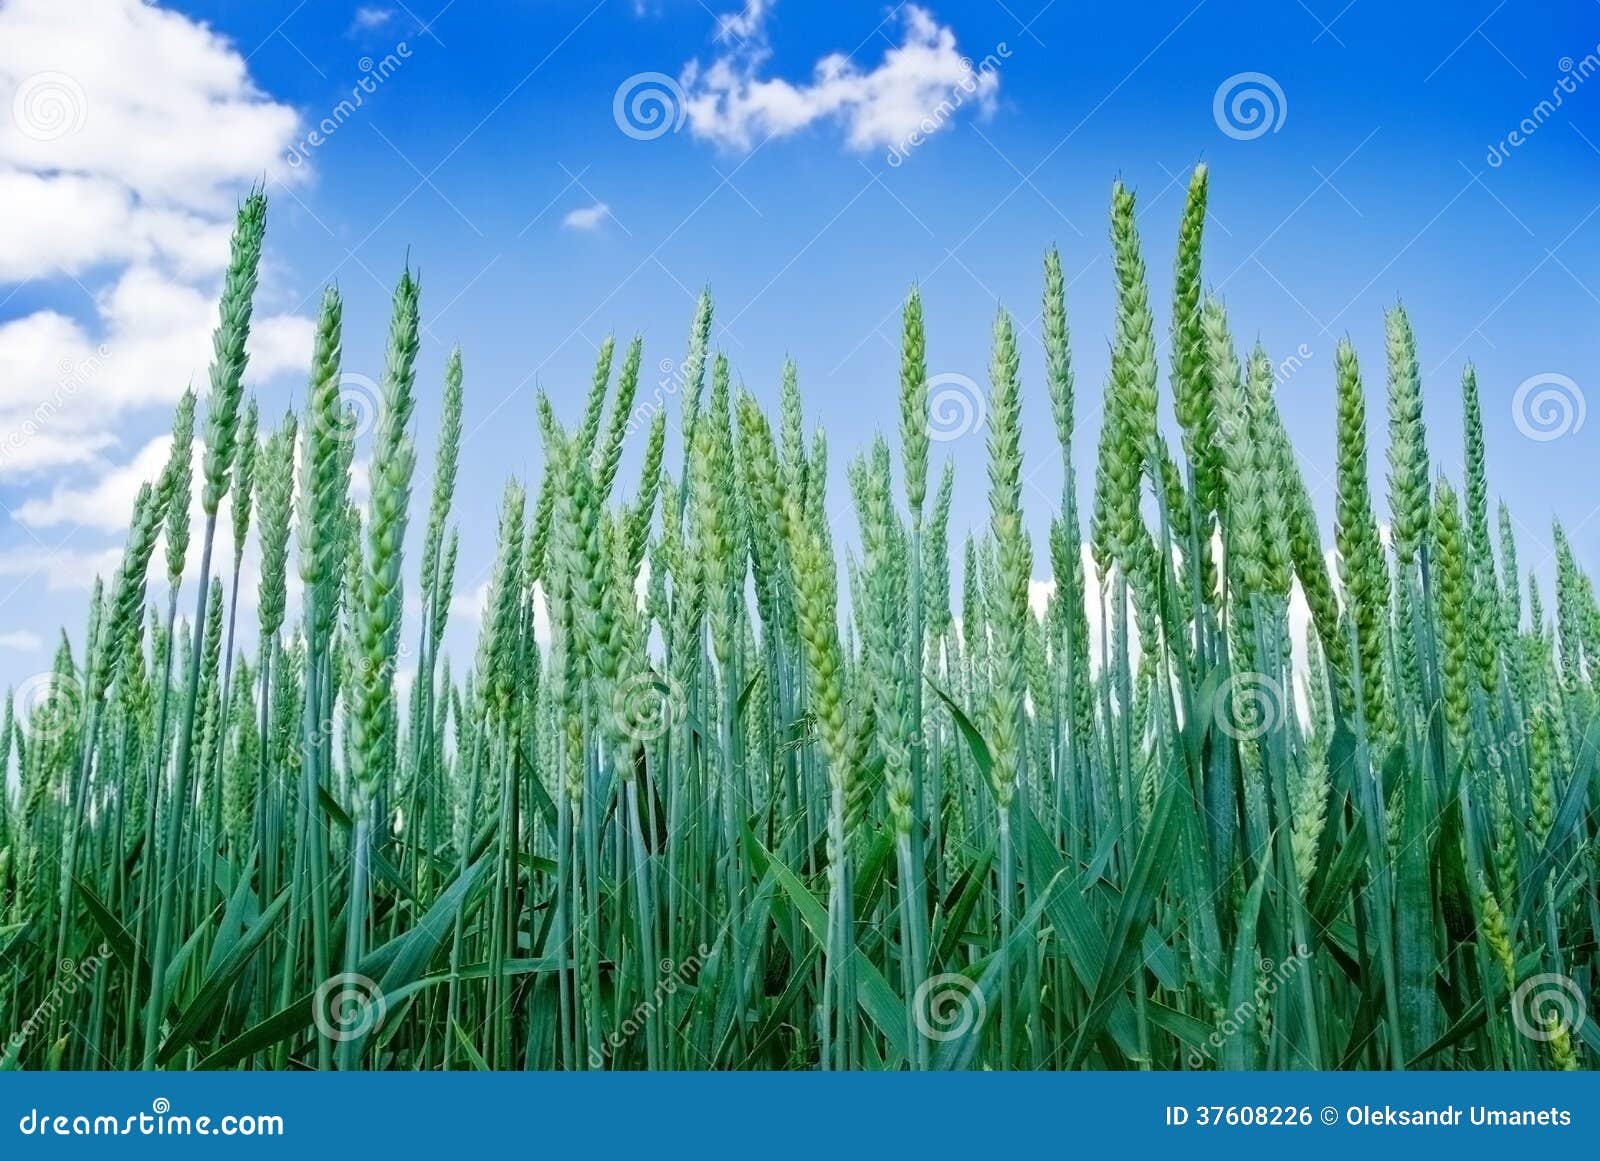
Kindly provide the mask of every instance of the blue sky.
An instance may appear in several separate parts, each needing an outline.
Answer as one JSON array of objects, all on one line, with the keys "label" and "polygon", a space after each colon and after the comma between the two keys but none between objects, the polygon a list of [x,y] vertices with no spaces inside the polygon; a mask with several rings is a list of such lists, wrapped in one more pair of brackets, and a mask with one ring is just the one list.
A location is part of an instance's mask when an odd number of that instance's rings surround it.
[{"label": "blue sky", "polygon": [[[88,583],[112,566],[133,491],[161,460],[170,404],[189,379],[203,385],[228,210],[254,177],[266,176],[271,206],[254,362],[267,415],[301,401],[311,310],[328,280],[346,295],[345,368],[355,377],[379,374],[388,289],[408,258],[424,279],[419,435],[427,473],[441,370],[450,343],[464,347],[469,408],[460,489],[463,615],[484,578],[504,478],[538,471],[534,389],[575,415],[601,338],[645,336],[648,392],[663,360],[680,359],[695,292],[709,283],[719,304],[716,340],[747,387],[771,404],[784,355],[797,359],[809,408],[839,455],[894,427],[899,303],[914,281],[926,297],[930,371],[984,384],[989,324],[1002,303],[1024,324],[1031,513],[1041,534],[1060,485],[1035,329],[1043,251],[1059,244],[1069,274],[1084,478],[1092,461],[1112,313],[1105,218],[1114,177],[1135,187],[1162,333],[1175,229],[1189,169],[1202,159],[1212,168],[1205,278],[1229,306],[1237,336],[1296,364],[1279,389],[1288,424],[1327,512],[1334,342],[1351,335],[1382,417],[1382,310],[1403,295],[1419,336],[1433,455],[1444,472],[1459,472],[1458,380],[1468,358],[1480,371],[1494,487],[1521,519],[1525,563],[1540,566],[1556,515],[1591,562],[1600,543],[1589,478],[1600,418],[1550,439],[1515,408],[1518,386],[1537,376],[1580,407],[1600,364],[1600,17],[1594,0],[1517,5],[1319,0],[1088,5],[1046,0],[929,0],[923,5],[716,0],[455,0],[178,3],[156,9],[127,0],[12,0],[0,12],[0,261],[0,438],[0,575],[0,682],[17,683],[47,666],[57,624],[78,636]],[[982,523],[983,439],[971,436],[935,446],[958,463],[957,522]],[[665,123],[629,122],[627,100],[648,73],[664,77]],[[1268,94],[1263,124],[1229,120],[1227,98],[1242,85]],[[957,89],[961,96],[902,157],[890,153]]]}]

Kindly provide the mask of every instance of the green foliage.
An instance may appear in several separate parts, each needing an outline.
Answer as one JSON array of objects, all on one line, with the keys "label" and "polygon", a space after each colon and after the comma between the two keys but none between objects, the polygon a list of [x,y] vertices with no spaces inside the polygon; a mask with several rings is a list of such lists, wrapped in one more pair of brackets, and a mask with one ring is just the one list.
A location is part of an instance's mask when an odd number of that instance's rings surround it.
[{"label": "green foliage", "polygon": [[[846,489],[829,502],[829,442],[806,422],[796,365],[783,365],[770,416],[712,345],[712,298],[700,296],[676,379],[679,415],[638,399],[644,343],[602,344],[587,395],[564,406],[536,396],[537,490],[507,481],[471,665],[452,667],[442,651],[457,579],[456,475],[469,439],[461,352],[448,353],[420,553],[408,556],[420,295],[409,270],[396,288],[375,430],[358,433],[340,395],[342,305],[334,289],[323,295],[305,404],[257,443],[256,408],[239,390],[265,204],[254,194],[240,212],[207,401],[200,518],[191,510],[195,394],[180,399],[168,464],[138,495],[119,567],[91,599],[81,651],[63,637],[50,673],[6,699],[0,739],[0,1013],[37,1013],[9,1058],[23,1067],[472,1068],[1575,1068],[1594,1064],[1594,1038],[1517,1005],[1536,976],[1595,987],[1599,606],[1573,537],[1556,528],[1553,619],[1533,582],[1523,603],[1513,519],[1502,506],[1491,544],[1488,462],[1474,374],[1462,377],[1464,472],[1459,488],[1430,474],[1415,337],[1398,307],[1387,317],[1389,549],[1371,499],[1367,397],[1349,340],[1334,351],[1335,482],[1331,542],[1277,406],[1272,360],[1258,344],[1243,360],[1224,307],[1201,289],[1207,173],[1197,168],[1179,224],[1168,357],[1181,448],[1161,438],[1156,332],[1131,190],[1113,188],[1111,245],[1116,313],[1088,530],[1099,577],[1086,576],[1074,446],[1077,404],[1061,255],[1043,263],[1042,384],[1027,376],[1026,330],[1001,310],[991,332],[983,518],[928,428],[928,338],[920,293],[905,300],[898,381],[883,392],[900,430],[844,460]],[[235,552],[256,535],[262,576],[236,649],[233,603],[209,568],[217,505],[227,493]],[[1046,404],[1060,445],[1061,499],[1039,505],[1023,427]],[[202,532],[193,617],[176,611],[194,526]],[[147,611],[156,539],[165,539],[166,602]],[[363,514],[349,495],[358,461],[372,482]],[[94,967],[61,986],[64,960]]]}]

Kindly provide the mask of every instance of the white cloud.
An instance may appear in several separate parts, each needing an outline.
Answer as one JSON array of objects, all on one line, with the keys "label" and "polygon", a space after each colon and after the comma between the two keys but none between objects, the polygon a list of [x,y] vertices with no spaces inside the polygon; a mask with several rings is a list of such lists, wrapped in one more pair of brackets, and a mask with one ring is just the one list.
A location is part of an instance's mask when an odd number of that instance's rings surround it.
[{"label": "white cloud", "polygon": [[[0,326],[0,436],[9,429],[13,413],[27,413],[56,400],[50,423],[40,426],[53,432],[105,428],[117,413],[131,407],[174,402],[189,383],[204,389],[217,310],[212,292],[166,278],[148,266],[132,266],[95,295],[101,334],[97,341],[79,321],[45,310]],[[246,380],[254,385],[284,371],[301,371],[309,362],[314,324],[300,316],[263,314],[253,320]]]},{"label": "white cloud", "polygon": [[395,11],[391,9],[369,6],[362,6],[357,8],[352,23],[352,31],[372,31],[388,25],[395,18]]},{"label": "white cloud", "polygon": [[243,56],[210,29],[182,15],[133,0],[10,0],[0,14],[0,84],[14,115],[0,122],[0,165],[26,172],[100,178],[137,193],[143,202],[215,213],[231,204],[238,185],[262,176],[279,177],[287,170],[280,144],[293,137],[297,118],[292,108],[269,101],[251,82]]},{"label": "white cloud", "polygon": [[8,210],[0,222],[0,280],[13,281],[79,275],[99,264],[163,259],[182,278],[203,275],[220,266],[227,259],[228,225],[220,216],[204,216],[182,209],[150,207],[139,202],[136,189],[106,177],[40,173],[4,168],[0,161],[0,199]]},{"label": "white cloud", "polygon": [[745,8],[737,13],[731,13],[718,16],[717,39],[740,42],[764,36],[766,20],[777,0],[747,0]]},{"label": "white cloud", "polygon": [[976,66],[958,51],[954,32],[922,8],[908,3],[900,12],[901,40],[887,51],[877,66],[866,70],[841,53],[831,53],[815,63],[809,83],[761,76],[772,55],[766,40],[765,22],[776,0],[752,0],[742,12],[718,19],[718,41],[731,45],[708,65],[691,61],[680,78],[691,133],[727,148],[744,150],[769,137],[789,136],[822,121],[836,121],[844,127],[846,145],[855,150],[907,145],[908,141],[938,132],[963,106],[972,105],[982,113],[992,109],[1000,83],[995,68]]},{"label": "white cloud", "polygon": [[352,461],[347,496],[349,502],[354,503],[364,519],[368,513],[371,490],[370,459],[363,458]]},{"label": "white cloud", "polygon": [[455,594],[450,603],[449,612],[452,617],[480,623],[487,608],[490,585],[487,580],[468,592]]},{"label": "white cloud", "polygon": [[155,481],[167,459],[172,442],[171,435],[164,435],[148,443],[129,464],[111,470],[87,487],[57,486],[45,497],[28,500],[15,510],[16,520],[32,527],[50,527],[65,524],[94,528],[110,532],[120,531],[127,526],[141,483]]},{"label": "white cloud", "polygon": [[[1113,589],[1103,585],[1090,545],[1086,543],[1080,545],[1080,566],[1083,578],[1090,664],[1091,672],[1097,674],[1104,668],[1104,646],[1114,646],[1110,626],[1103,620],[1108,613],[1114,615]],[[1044,616],[1055,596],[1057,587],[1054,579],[1029,579],[1029,607],[1035,616]],[[1130,655],[1137,657],[1139,648],[1139,636],[1130,593],[1127,605]]]},{"label": "white cloud", "polygon": [[[96,577],[107,578],[113,576],[122,556],[122,549],[113,547],[93,550],[80,550],[63,547],[52,549],[37,547],[13,548],[0,555],[0,577],[41,578],[49,591],[88,590]],[[14,591],[0,590],[0,606],[16,598]],[[17,611],[14,607],[7,609],[8,618],[15,616]]]},{"label": "white cloud", "polygon": [[[120,541],[132,516],[135,499],[143,482],[154,483],[168,458],[171,442],[170,433],[149,441],[128,463],[110,468],[96,479],[82,486],[59,484],[45,496],[28,500],[15,510],[16,521],[30,529],[92,530],[109,534]],[[42,574],[50,589],[88,589],[96,575],[109,579],[121,564],[121,547],[85,551],[75,548],[76,536],[57,549],[31,549],[15,554],[16,560],[0,559],[0,576]],[[190,505],[191,542],[184,561],[183,586],[192,593],[200,567],[200,533],[204,520],[199,482],[204,453],[203,441],[197,437],[192,447],[194,481]],[[230,492],[219,509],[214,539],[212,575],[230,584],[234,547]],[[241,610],[255,608],[260,578],[259,542],[254,534],[247,538],[241,564],[239,597]],[[165,577],[165,531],[157,539],[150,566],[152,579]],[[288,607],[292,619],[298,609],[301,586],[295,567],[288,572]]]},{"label": "white cloud", "polygon": [[24,630],[0,633],[0,650],[27,652],[35,651],[42,647],[43,641],[37,634]]},{"label": "white cloud", "polygon": [[[298,115],[257,90],[237,49],[200,22],[137,0],[9,0],[0,13],[0,147],[0,284],[73,278],[90,298],[91,308],[82,318],[47,309],[0,324],[0,477],[97,462],[125,427],[129,409],[172,403],[188,382],[204,383],[233,209],[250,182],[302,179],[283,159],[297,132]],[[258,301],[251,346],[251,381],[307,364],[311,339],[310,320],[272,312]]]},{"label": "white cloud", "polygon": [[566,228],[584,231],[595,230],[610,214],[610,208],[606,203],[597,202],[592,205],[571,211],[564,216],[561,224]]},{"label": "white cloud", "polygon": [[[451,601],[449,611],[453,621],[463,621],[475,626],[480,624],[487,609],[491,582],[485,581],[469,592],[455,595]],[[542,646],[548,646],[552,639],[552,630],[548,607],[542,586],[538,581],[533,587],[534,619],[534,639]]]},{"label": "white cloud", "polygon": [[0,470],[9,475],[28,475],[47,468],[88,463],[95,459],[97,454],[115,442],[114,437],[104,432],[73,435],[59,435],[30,430],[29,421],[24,420],[23,425],[0,433]]}]

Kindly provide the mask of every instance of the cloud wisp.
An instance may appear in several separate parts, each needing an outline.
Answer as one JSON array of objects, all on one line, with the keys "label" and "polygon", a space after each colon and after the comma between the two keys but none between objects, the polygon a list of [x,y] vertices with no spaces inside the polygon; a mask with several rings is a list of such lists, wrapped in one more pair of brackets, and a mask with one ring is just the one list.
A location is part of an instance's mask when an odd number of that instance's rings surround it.
[{"label": "cloud wisp", "polygon": [[565,228],[580,231],[594,231],[611,215],[610,207],[604,202],[597,201],[591,205],[572,210],[563,217],[562,224]]},{"label": "cloud wisp", "polygon": [[[170,405],[189,382],[203,380],[236,198],[251,182],[295,180],[282,160],[299,115],[258,91],[237,48],[198,21],[136,0],[12,0],[0,9],[0,202],[0,287],[32,282],[87,296],[87,311],[48,307],[0,322],[0,479],[8,481],[93,460],[122,436],[129,410]],[[311,321],[261,309],[251,338],[251,379],[305,366],[310,350]]]},{"label": "cloud wisp", "polygon": [[752,0],[741,12],[718,17],[716,38],[720,51],[709,63],[693,60],[678,78],[688,125],[692,135],[732,151],[747,151],[766,139],[787,137],[820,124],[833,123],[842,128],[846,148],[856,151],[898,146],[920,132],[926,134],[932,117],[935,130],[946,122],[935,114],[952,103],[953,94],[963,93],[960,103],[975,107],[982,116],[993,111],[1000,85],[997,71],[977,68],[958,48],[955,32],[922,7],[907,3],[892,18],[900,37],[874,66],[866,67],[839,51],[817,60],[807,81],[767,75],[773,56],[766,27],[777,0]]}]

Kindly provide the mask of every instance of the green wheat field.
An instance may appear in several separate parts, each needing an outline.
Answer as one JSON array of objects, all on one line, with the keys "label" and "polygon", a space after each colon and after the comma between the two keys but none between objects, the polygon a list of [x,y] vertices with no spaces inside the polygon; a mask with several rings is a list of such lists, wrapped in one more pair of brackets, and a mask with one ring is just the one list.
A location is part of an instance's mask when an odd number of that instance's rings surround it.
[{"label": "green wheat field", "polygon": [[[711,349],[712,300],[700,298],[670,409],[640,403],[641,342],[602,345],[589,390],[536,401],[540,478],[506,483],[488,599],[472,657],[442,650],[458,573],[453,488],[470,394],[457,351],[441,385],[417,385],[419,282],[400,278],[370,432],[341,398],[342,303],[324,294],[303,412],[263,416],[241,388],[267,208],[257,191],[239,209],[206,389],[179,404],[170,461],[138,494],[120,564],[62,640],[52,672],[7,698],[0,748],[0,1067],[34,1069],[1580,1069],[1600,1059],[1592,1008],[1600,938],[1600,603],[1559,527],[1553,592],[1520,573],[1510,514],[1492,513],[1477,382],[1463,371],[1464,479],[1448,482],[1431,467],[1415,338],[1402,307],[1389,312],[1381,369],[1341,342],[1326,397],[1338,453],[1332,527],[1322,524],[1276,408],[1274,362],[1203,288],[1204,167],[1189,182],[1167,322],[1152,309],[1131,191],[1114,186],[1110,213],[1116,319],[1095,464],[1073,463],[1076,393],[1061,259],[1047,253],[1041,282],[1044,382],[1020,380],[1018,328],[1005,312],[994,320],[988,385],[961,399],[960,435],[987,442],[987,477],[957,481],[944,456],[949,386],[927,371],[920,297],[904,302],[898,433],[858,450],[830,449],[790,365],[770,415]],[[1020,417],[1024,395],[1049,400],[1067,481],[1044,543],[1026,533]],[[990,518],[964,540],[950,528],[955,489],[983,489]],[[253,615],[238,616],[242,548],[253,537],[262,560]],[[419,438],[412,410],[420,390],[442,397],[441,430]],[[351,500],[357,435],[370,467],[370,502]],[[1291,596],[1310,610],[1305,642],[1289,630]],[[212,552],[218,521],[232,521],[232,560]]]}]

